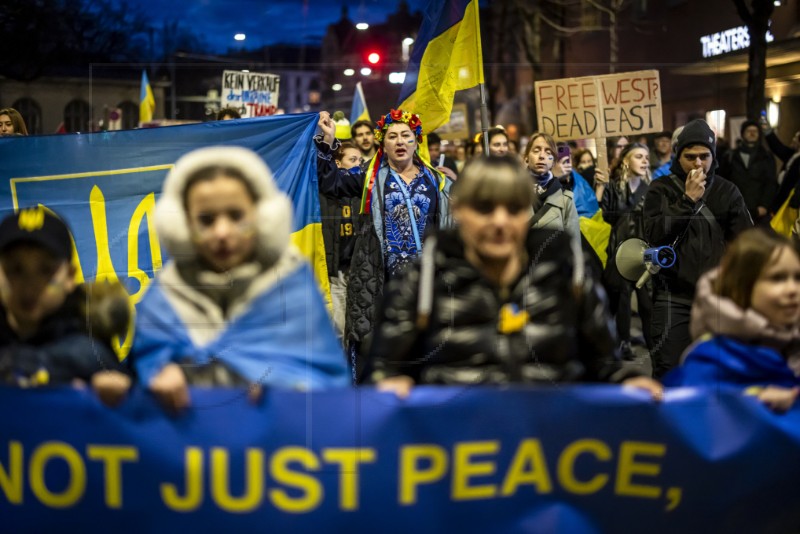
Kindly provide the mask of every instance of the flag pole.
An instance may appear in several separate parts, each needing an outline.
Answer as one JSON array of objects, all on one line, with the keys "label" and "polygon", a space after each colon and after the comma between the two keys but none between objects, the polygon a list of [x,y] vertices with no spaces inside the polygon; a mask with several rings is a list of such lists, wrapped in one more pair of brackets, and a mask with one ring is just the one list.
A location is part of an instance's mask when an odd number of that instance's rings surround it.
[{"label": "flag pole", "polygon": [[480,96],[481,102],[480,106],[481,126],[484,151],[484,155],[489,155],[489,141],[488,136],[489,122],[488,115],[487,96],[484,82],[480,82]]},{"label": "flag pole", "polygon": [[478,59],[479,70],[480,90],[480,105],[481,127],[484,150],[485,155],[489,155],[489,145],[488,134],[489,124],[487,98],[487,93],[484,80],[482,49],[482,45],[480,31],[480,14],[478,0],[472,0],[475,19],[477,27],[476,35],[477,43],[477,48],[480,52]]}]

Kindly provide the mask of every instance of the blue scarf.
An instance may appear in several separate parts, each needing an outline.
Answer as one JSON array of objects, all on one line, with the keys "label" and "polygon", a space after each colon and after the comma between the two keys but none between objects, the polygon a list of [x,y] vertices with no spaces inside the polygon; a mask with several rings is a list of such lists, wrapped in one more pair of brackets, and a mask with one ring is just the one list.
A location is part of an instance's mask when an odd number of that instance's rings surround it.
[{"label": "blue scarf", "polygon": [[137,308],[136,331],[131,354],[132,362],[143,384],[148,384],[166,364],[188,359],[198,364],[208,363],[214,358],[218,359],[250,382],[286,388],[309,389],[331,387],[345,387],[349,384],[346,363],[309,266],[305,264],[294,272],[283,278],[251,302],[247,311],[229,323],[217,338],[203,346],[196,346],[190,337],[185,325],[167,299],[157,279],[152,284]]}]

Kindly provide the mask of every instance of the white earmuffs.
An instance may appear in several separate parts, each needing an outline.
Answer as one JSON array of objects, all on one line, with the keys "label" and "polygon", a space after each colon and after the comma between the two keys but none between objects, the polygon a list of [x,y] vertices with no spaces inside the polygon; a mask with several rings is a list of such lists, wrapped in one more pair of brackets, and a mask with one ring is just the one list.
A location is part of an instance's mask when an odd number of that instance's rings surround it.
[{"label": "white earmuffs", "polygon": [[171,256],[177,261],[192,261],[196,256],[183,199],[185,189],[190,177],[208,167],[230,167],[237,170],[247,179],[257,198],[257,237],[256,252],[259,258],[269,263],[276,261],[289,245],[293,222],[293,211],[291,201],[276,185],[271,172],[261,157],[251,150],[239,147],[220,146],[195,150],[181,157],[169,173],[164,183],[162,194],[156,205],[155,214],[155,225],[159,238]]}]

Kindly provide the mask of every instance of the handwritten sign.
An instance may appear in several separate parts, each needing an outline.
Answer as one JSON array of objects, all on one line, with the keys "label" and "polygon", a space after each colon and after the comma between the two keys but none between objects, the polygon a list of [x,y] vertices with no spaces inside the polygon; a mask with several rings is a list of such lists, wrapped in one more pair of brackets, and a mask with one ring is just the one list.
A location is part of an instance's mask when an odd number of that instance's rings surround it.
[{"label": "handwritten sign", "polygon": [[557,140],[596,138],[649,133],[663,131],[659,73],[655,69],[592,77],[572,78],[535,82],[535,96],[540,130],[550,134]]},{"label": "handwritten sign", "polygon": [[278,108],[278,103],[280,79],[278,75],[263,73],[255,73],[225,70],[222,75],[221,106],[238,109],[242,117],[252,117],[274,115]]}]

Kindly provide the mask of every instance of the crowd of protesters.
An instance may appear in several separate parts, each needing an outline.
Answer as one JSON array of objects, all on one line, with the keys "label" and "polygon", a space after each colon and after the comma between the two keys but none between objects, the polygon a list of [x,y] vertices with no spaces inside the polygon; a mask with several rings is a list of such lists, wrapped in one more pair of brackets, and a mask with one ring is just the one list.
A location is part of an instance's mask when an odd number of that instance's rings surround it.
[{"label": "crowd of protesters", "polygon": [[[191,405],[189,386],[247,387],[255,399],[264,386],[306,390],[368,383],[403,397],[417,384],[534,384],[604,382],[641,388],[659,400],[665,385],[725,386],[753,393],[776,411],[790,409],[800,390],[800,257],[796,239],[778,236],[768,224],[778,210],[800,206],[797,134],[790,147],[783,144],[765,121],[742,124],[740,145],[719,156],[717,135],[699,118],[650,139],[611,138],[606,146],[609,168],[599,168],[597,155],[580,140],[561,144],[542,131],[517,140],[501,127],[491,128],[472,143],[446,143],[426,131],[418,114],[392,109],[374,124],[362,120],[352,125],[321,111],[314,143],[332,307],[329,315],[306,261],[290,242],[292,207],[261,158],[247,149],[213,146],[185,154],[168,174],[154,217],[159,237],[171,258],[137,306],[133,349],[121,364],[112,350],[112,338],[124,332],[131,318],[123,288],[104,283],[75,284],[69,228],[58,216],[41,207],[24,208],[0,222],[0,379],[23,387],[80,383],[94,388],[107,404],[117,404],[136,383],[151,391],[166,408],[177,412]],[[630,238],[674,249],[678,261],[637,286],[621,274],[617,250]],[[1,109],[0,134],[27,135],[24,122],[15,110]],[[592,225],[607,224],[608,240],[598,242],[590,232]],[[236,110],[227,110],[218,119],[237,119]],[[775,157],[784,163],[778,174]]]}]

